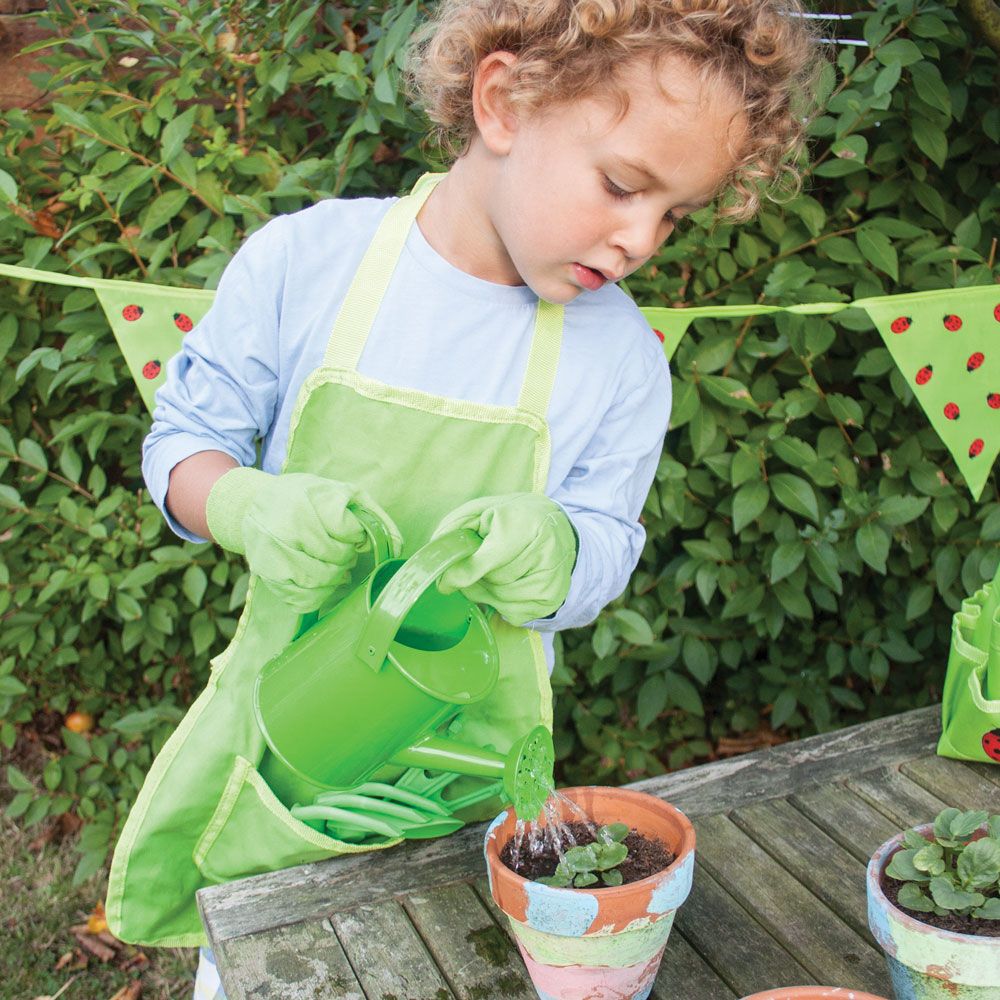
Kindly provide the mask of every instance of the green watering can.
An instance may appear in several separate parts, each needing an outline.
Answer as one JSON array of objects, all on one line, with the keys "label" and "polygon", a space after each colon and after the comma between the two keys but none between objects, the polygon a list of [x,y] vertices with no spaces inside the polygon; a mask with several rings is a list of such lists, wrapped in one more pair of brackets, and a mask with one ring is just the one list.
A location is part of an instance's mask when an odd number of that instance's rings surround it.
[{"label": "green watering can", "polygon": [[[500,666],[496,644],[485,612],[460,593],[442,594],[435,584],[448,567],[474,552],[483,540],[471,530],[457,530],[428,543],[406,560],[393,558],[390,537],[374,514],[352,506],[369,535],[376,564],[365,580],[328,612],[306,618],[297,638],[262,668],[254,690],[254,712],[268,747],[259,771],[278,797],[303,821],[328,827],[343,839],[371,834],[434,837],[463,825],[449,815],[456,809],[501,792],[523,819],[536,819],[551,789],[554,754],[550,732],[542,725],[519,738],[506,755],[441,736],[436,731],[464,707],[486,698],[497,683]],[[452,774],[422,787],[416,769],[394,787],[370,780],[385,764]],[[496,779],[488,787],[450,803],[437,793],[457,774]]]}]

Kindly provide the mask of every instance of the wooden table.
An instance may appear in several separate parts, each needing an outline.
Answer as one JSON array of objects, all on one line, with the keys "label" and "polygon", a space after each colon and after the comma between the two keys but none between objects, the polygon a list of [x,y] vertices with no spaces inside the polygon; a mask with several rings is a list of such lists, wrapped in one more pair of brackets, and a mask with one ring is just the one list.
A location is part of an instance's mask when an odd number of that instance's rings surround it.
[{"label": "wooden table", "polygon": [[[698,862],[692,894],[678,913],[654,991],[653,1000],[728,1000],[771,987],[812,983],[842,986],[892,996],[884,960],[867,930],[864,872],[869,855],[899,828],[932,818],[944,805],[1000,811],[1000,767],[954,762],[933,755],[939,731],[938,708],[927,708],[630,785],[669,800],[696,821]],[[439,840],[410,842],[388,852],[339,858],[205,889],[199,893],[199,904],[229,1000],[349,998],[353,1000],[480,1000],[536,996],[486,884],[482,847],[484,824]]]}]

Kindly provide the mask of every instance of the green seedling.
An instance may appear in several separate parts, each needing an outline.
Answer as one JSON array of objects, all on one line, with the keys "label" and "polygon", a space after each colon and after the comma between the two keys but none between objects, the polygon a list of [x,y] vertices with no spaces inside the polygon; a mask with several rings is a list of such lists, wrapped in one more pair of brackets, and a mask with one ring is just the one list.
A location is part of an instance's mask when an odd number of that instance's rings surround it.
[{"label": "green seedling", "polygon": [[[940,811],[934,822],[933,838],[929,840],[913,829],[904,834],[905,848],[895,853],[886,869],[887,876],[903,883],[898,894],[898,904],[909,910],[946,915],[953,914],[1000,921],[1000,815],[990,815],[984,811],[962,812],[954,807]],[[976,840],[971,839],[985,824],[987,835]]]},{"label": "green seedling", "polygon": [[623,842],[629,831],[629,827],[621,822],[600,827],[597,832],[597,840],[592,844],[570,848],[552,876],[536,879],[542,884],[563,888],[581,888],[593,885],[600,881],[603,887],[621,886],[623,879],[618,867],[627,857],[628,849]]}]

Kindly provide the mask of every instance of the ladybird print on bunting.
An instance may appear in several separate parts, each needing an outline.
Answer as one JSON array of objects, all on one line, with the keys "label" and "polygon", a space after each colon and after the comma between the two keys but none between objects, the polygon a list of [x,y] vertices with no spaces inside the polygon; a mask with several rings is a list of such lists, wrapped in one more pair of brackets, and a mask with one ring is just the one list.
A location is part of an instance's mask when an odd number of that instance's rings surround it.
[{"label": "ladybird print on bunting", "polygon": [[859,300],[853,304],[865,309],[878,329],[895,362],[933,426],[950,451],[974,498],[978,501],[1000,448],[1000,286],[990,286],[925,292]]}]

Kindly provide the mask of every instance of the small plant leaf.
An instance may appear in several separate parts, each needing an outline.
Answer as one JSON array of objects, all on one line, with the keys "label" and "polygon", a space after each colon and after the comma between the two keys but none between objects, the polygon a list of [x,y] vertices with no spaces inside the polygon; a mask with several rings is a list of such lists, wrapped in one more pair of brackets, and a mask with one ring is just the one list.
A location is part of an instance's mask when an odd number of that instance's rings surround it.
[{"label": "small plant leaf", "polygon": [[[613,869],[602,873],[602,879],[606,886],[620,886],[623,881],[622,873],[617,869]],[[999,901],[991,901],[995,903]]]},{"label": "small plant leaf", "polygon": [[897,899],[899,905],[907,909],[922,912],[932,912],[935,908],[933,903],[919,887],[912,883],[906,883],[900,889]]},{"label": "small plant leaf", "polygon": [[981,827],[987,822],[988,814],[984,811],[972,811],[959,814],[950,821],[950,837],[955,840],[967,840]]},{"label": "small plant leaf", "polygon": [[598,877],[591,871],[578,873],[574,879],[574,887],[581,888],[594,884],[598,881]]},{"label": "small plant leaf", "polygon": [[921,871],[936,875],[943,873],[945,869],[945,863],[943,857],[943,848],[938,844],[932,844],[915,852],[912,859],[914,867]]},{"label": "small plant leaf", "polygon": [[1000,815],[992,815],[988,822],[989,836],[1000,841]]},{"label": "small plant leaf", "polygon": [[960,911],[975,907],[981,907],[985,902],[985,896],[977,892],[968,892],[955,888],[947,877],[938,877],[931,880],[930,891],[935,903],[939,907],[951,911]]},{"label": "small plant leaf", "polygon": [[907,830],[904,834],[904,842],[908,848],[920,850],[919,849],[927,846],[932,843],[915,830]]},{"label": "small plant leaf", "polygon": [[623,823],[615,823],[602,827],[599,832],[603,835],[606,834],[611,841],[618,843],[622,842],[629,833],[629,826]]},{"label": "small plant leaf", "polygon": [[586,845],[588,846],[570,848],[566,853],[564,864],[569,872],[576,873],[593,871],[597,864],[597,858],[594,849],[595,845]]},{"label": "small plant leaf", "polygon": [[934,821],[934,836],[938,839],[949,838],[951,834],[951,821],[961,813],[957,808],[946,808],[939,813]]},{"label": "small plant leaf", "polygon": [[609,870],[618,866],[626,857],[628,853],[628,849],[622,844],[612,844],[598,847],[596,851],[597,859],[595,869],[602,871]]},{"label": "small plant leaf", "polygon": [[983,887],[995,884],[1000,876],[1000,843],[988,837],[966,845],[957,862],[957,873],[963,885],[968,888]]},{"label": "small plant leaf", "polygon": [[893,855],[885,873],[888,877],[905,882],[915,881],[925,883],[929,881],[930,876],[916,868],[913,862],[913,857],[918,852],[914,849],[899,851]]},{"label": "small plant leaf", "polygon": [[994,897],[986,900],[984,905],[974,910],[972,916],[987,919],[1000,920],[1000,898]]}]

